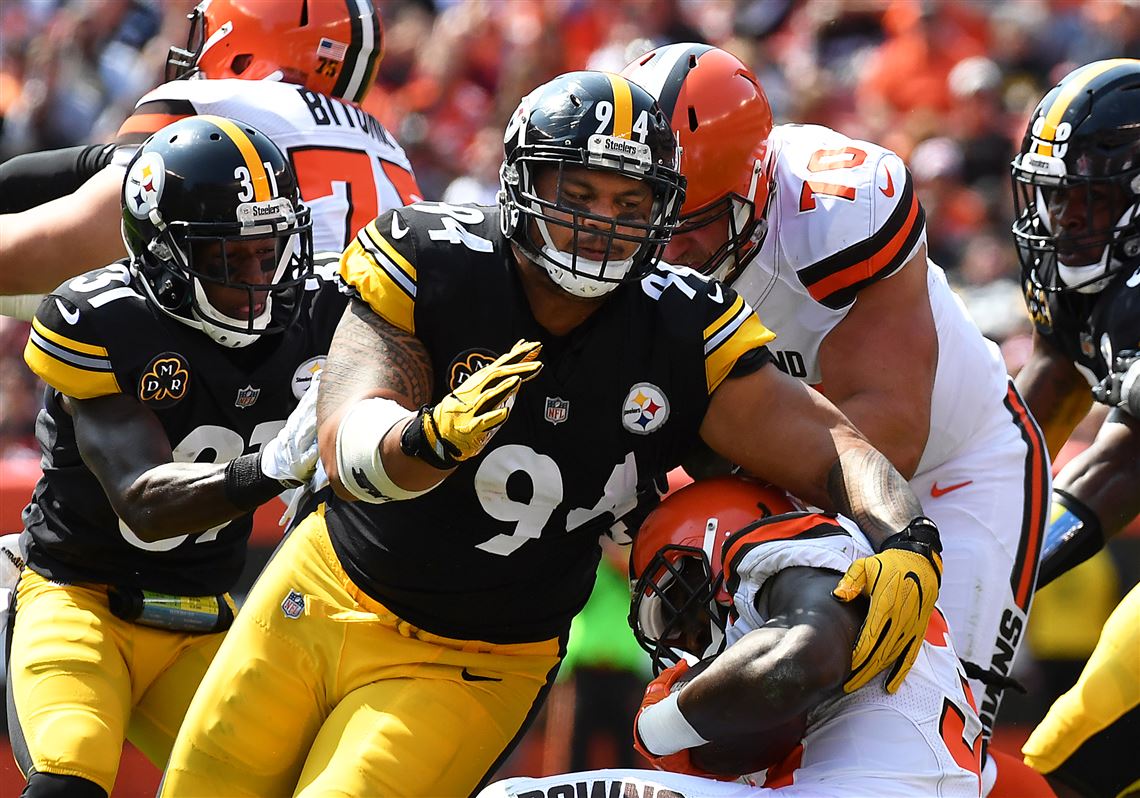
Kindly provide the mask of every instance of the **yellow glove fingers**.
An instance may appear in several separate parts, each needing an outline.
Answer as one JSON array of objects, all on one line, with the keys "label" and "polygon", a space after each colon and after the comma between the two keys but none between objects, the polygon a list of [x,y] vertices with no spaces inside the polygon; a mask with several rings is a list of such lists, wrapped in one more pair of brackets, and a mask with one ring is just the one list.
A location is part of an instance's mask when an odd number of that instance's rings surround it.
[{"label": "yellow glove fingers", "polygon": [[473,419],[507,403],[512,394],[516,393],[522,381],[516,376],[511,375],[503,379],[492,387],[481,392],[473,398],[473,402],[455,415]]},{"label": "yellow glove fingers", "polygon": [[865,559],[859,559],[851,564],[831,594],[841,601],[848,603],[864,593],[867,581]]},{"label": "yellow glove fingers", "polygon": [[923,637],[918,638],[912,638],[905,652],[904,656],[897,660],[895,664],[888,673],[886,684],[887,693],[896,693],[915,662],[923,642]]}]

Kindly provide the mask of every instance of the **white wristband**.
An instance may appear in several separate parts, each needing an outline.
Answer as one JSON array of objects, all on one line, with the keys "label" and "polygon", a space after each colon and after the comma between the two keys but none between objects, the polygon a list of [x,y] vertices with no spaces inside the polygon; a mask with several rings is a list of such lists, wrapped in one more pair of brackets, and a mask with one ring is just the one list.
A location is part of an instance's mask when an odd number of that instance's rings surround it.
[{"label": "white wristband", "polygon": [[375,397],[355,403],[344,416],[338,427],[336,441],[336,461],[341,483],[356,499],[374,504],[414,498],[428,492],[437,485],[418,491],[407,490],[394,483],[385,470],[380,448],[386,434],[395,426],[416,415],[416,411],[410,410],[391,399]]},{"label": "white wristband", "polygon": [[709,743],[692,726],[683,715],[678,705],[680,691],[672,693],[664,699],[642,711],[637,720],[637,730],[642,742],[648,751],[658,756],[669,755],[685,749],[697,747]]}]

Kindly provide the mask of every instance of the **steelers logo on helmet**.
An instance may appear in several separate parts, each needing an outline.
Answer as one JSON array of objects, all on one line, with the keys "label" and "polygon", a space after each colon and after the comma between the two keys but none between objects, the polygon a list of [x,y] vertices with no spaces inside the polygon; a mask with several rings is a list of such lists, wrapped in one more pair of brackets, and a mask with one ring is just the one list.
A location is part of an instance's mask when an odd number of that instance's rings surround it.
[{"label": "steelers logo on helmet", "polygon": [[633,385],[622,407],[622,423],[624,428],[636,434],[647,435],[657,430],[667,421],[670,410],[669,401],[659,387],[647,382],[643,382]]},{"label": "steelers logo on helmet", "polygon": [[124,193],[126,207],[132,215],[139,219],[146,219],[159,207],[165,183],[165,165],[161,154],[157,152],[146,152],[135,161],[126,177]]},{"label": "steelers logo on helmet", "polygon": [[677,143],[665,115],[647,91],[618,75],[600,72],[573,72],[557,77],[526,95],[508,122],[504,134],[505,159],[500,171],[500,223],[504,234],[524,257],[545,272],[552,282],[567,293],[584,299],[602,296],[626,282],[637,280],[656,265],[670,236],[684,196],[684,178],[679,174]]},{"label": "steelers logo on helmet", "polygon": [[151,305],[180,322],[203,332],[220,345],[231,348],[249,346],[261,337],[286,331],[299,311],[302,288],[313,267],[311,212],[300,200],[298,185],[288,159],[268,137],[248,124],[210,114],[181,119],[157,131],[137,152],[128,167],[122,193],[122,230],[132,266]]}]

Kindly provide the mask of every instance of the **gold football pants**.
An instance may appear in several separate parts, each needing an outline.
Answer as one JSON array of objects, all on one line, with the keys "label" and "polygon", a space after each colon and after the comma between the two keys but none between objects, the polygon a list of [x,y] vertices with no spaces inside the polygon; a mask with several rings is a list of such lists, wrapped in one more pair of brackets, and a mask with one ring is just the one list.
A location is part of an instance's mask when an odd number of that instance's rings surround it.
[{"label": "gold football pants", "polygon": [[1111,614],[1102,631],[1098,643],[1075,685],[1055,702],[1042,722],[1033,732],[1022,748],[1026,763],[1039,772],[1054,775],[1087,796],[1115,796],[1127,790],[1140,788],[1140,765],[1135,754],[1140,724],[1140,585],[1136,585],[1125,597]]},{"label": "gold football pants", "polygon": [[166,762],[176,733],[194,691],[222,640],[223,634],[188,634],[154,629],[124,621],[110,613],[105,585],[55,584],[26,567],[19,583],[9,671],[18,725],[10,731],[17,761],[25,772],[30,766],[39,772],[82,777],[110,792],[116,777],[124,738],[130,739],[159,769]]},{"label": "gold football pants", "polygon": [[531,721],[552,682],[564,640],[555,639],[529,644],[501,645],[439,637],[410,625],[361,592],[344,573],[331,547],[322,508],[301,522],[259,578],[196,695],[174,747],[160,795],[166,798],[210,796],[466,796],[491,775]]}]

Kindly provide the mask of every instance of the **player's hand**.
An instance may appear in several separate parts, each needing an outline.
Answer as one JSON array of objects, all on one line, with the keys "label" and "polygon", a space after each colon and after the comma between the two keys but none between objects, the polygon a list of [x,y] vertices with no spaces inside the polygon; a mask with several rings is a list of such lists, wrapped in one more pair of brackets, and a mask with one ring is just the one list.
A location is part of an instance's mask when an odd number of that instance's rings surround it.
[{"label": "player's hand", "polygon": [[937,528],[931,520],[921,517],[911,522],[905,530],[886,539],[879,554],[854,561],[833,591],[833,595],[845,603],[865,594],[870,600],[868,611],[853,652],[851,675],[843,686],[848,694],[862,687],[881,671],[888,668],[886,688],[889,693],[895,693],[917,658],[939,591],[942,573],[941,546]]},{"label": "player's hand", "polygon": [[682,680],[689,668],[688,662],[681,660],[676,664],[664,670],[647,685],[640,707],[634,722],[633,733],[635,749],[651,763],[656,769],[671,772],[706,777],[711,775],[695,766],[690,759],[690,748],[666,755],[657,755],[649,751],[642,742],[638,729],[638,724],[641,715],[646,709],[667,697],[675,688],[679,689],[678,681]]},{"label": "player's hand", "polygon": [[291,487],[305,484],[313,477],[319,457],[317,438],[317,422],[316,405],[320,374],[317,373],[296,407],[289,416],[284,426],[275,437],[265,444],[262,450],[261,465],[263,473]]},{"label": "player's hand", "polygon": [[520,340],[510,351],[475,372],[434,406],[422,408],[418,416],[405,430],[401,443],[404,452],[418,457],[438,468],[448,469],[478,454],[507,419],[518,391],[523,383],[537,376],[543,364],[537,360],[542,344]]},{"label": "player's hand", "polygon": [[1097,402],[1113,407],[1120,407],[1136,418],[1140,418],[1140,350],[1123,350],[1116,355],[1109,375],[1092,389],[1093,396]]}]

